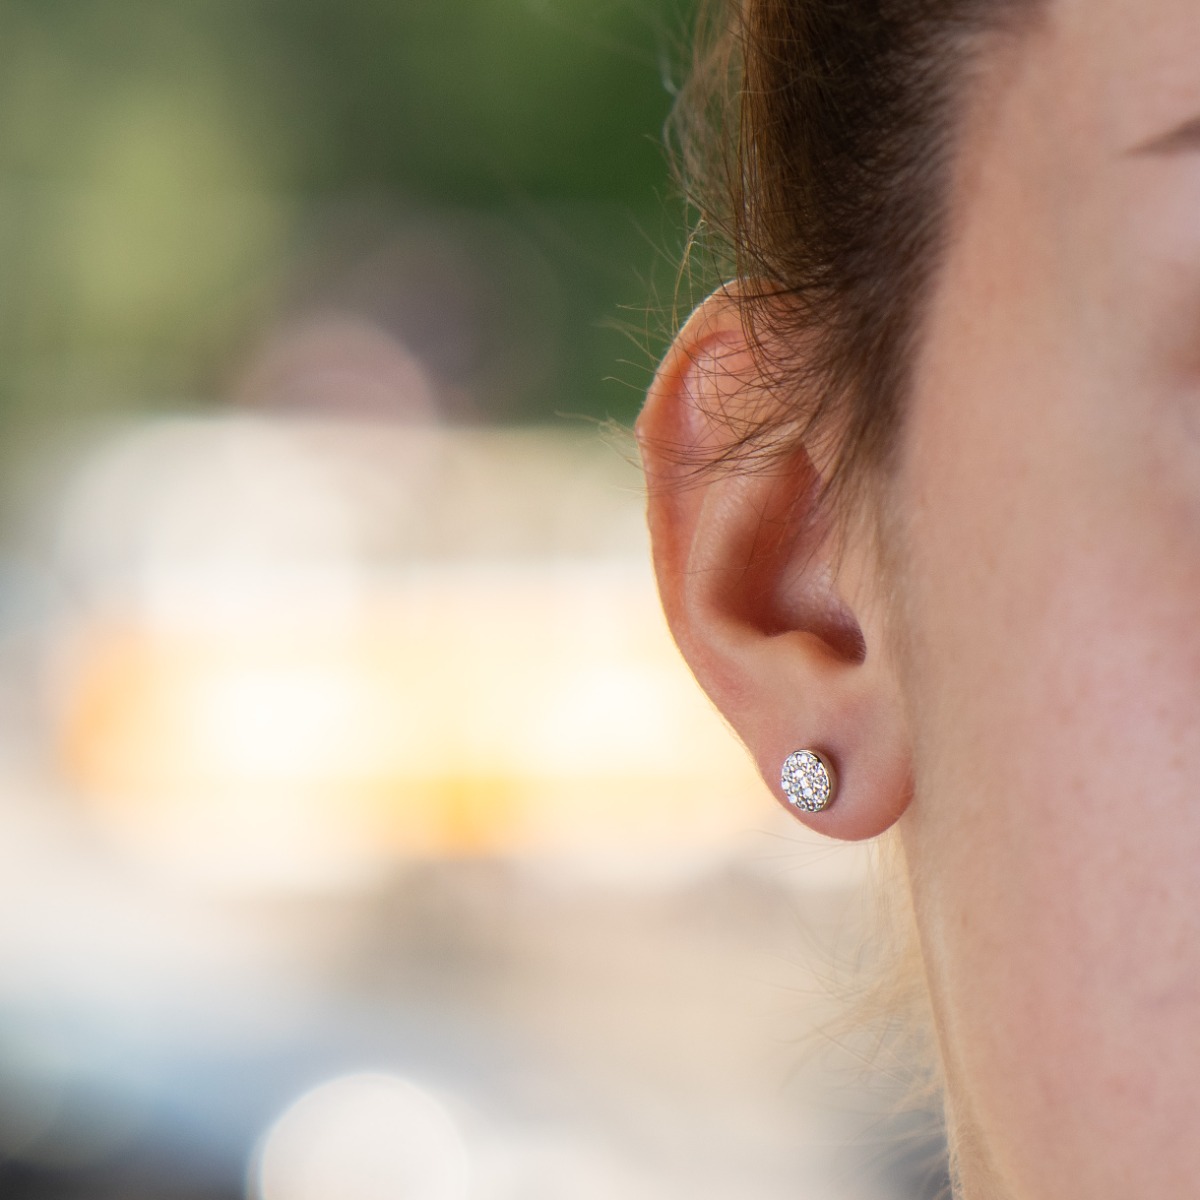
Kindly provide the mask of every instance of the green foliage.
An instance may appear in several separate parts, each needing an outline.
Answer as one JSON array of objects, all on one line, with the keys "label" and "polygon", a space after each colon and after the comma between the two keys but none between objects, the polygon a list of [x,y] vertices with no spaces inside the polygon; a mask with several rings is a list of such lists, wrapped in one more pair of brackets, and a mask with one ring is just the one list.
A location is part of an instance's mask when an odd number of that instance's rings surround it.
[{"label": "green foliage", "polygon": [[86,410],[223,402],[239,364],[300,292],[336,285],[331,246],[363,255],[388,231],[441,218],[444,228],[473,227],[463,247],[478,246],[480,229],[501,229],[509,254],[474,255],[475,287],[494,309],[480,323],[483,339],[521,338],[520,355],[544,357],[545,370],[472,375],[477,415],[490,419],[538,419],[557,411],[628,417],[645,372],[619,367],[621,358],[647,361],[649,351],[611,327],[624,321],[642,330],[654,291],[670,291],[669,184],[659,134],[671,100],[664,78],[686,21],[676,5],[636,0],[191,0],[7,0],[0,56],[0,419]]}]

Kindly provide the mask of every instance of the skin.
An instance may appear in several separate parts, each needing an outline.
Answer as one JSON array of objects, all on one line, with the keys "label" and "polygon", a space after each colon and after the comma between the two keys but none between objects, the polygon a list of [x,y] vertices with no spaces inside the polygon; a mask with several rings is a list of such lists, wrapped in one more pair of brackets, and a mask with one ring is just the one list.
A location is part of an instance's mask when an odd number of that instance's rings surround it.
[{"label": "skin", "polygon": [[1193,0],[1056,0],[1038,28],[992,51],[967,103],[953,189],[951,237],[925,320],[897,469],[886,483],[885,552],[861,535],[837,554],[830,531],[806,525],[805,495],[822,456],[800,449],[785,471],[692,477],[675,465],[680,446],[702,455],[718,436],[701,413],[759,403],[734,301],[720,292],[693,316],[660,371],[639,426],[650,486],[650,520],[664,609],[691,667],[749,747],[777,796],[779,764],[791,750],[809,745],[832,755],[841,781],[834,806],[804,820],[835,837],[868,837],[899,824],[947,1082],[947,1100],[967,1200],[1070,1200],[1193,1195],[1200,1186],[1200,1139],[1193,1135],[1200,1069],[1200,123],[1200,22]]}]

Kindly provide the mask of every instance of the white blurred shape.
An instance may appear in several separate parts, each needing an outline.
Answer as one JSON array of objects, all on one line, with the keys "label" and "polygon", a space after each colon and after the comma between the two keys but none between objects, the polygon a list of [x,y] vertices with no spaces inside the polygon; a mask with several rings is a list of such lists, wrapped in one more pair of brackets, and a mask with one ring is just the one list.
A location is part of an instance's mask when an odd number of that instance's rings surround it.
[{"label": "white blurred shape", "polygon": [[198,731],[211,761],[250,778],[274,775],[304,776],[327,767],[330,758],[352,758],[352,754],[336,755],[352,731],[347,729],[360,706],[354,679],[316,670],[245,670],[213,678],[201,692],[197,706]]},{"label": "white blurred shape", "polygon": [[[112,436],[93,453],[68,489],[62,506],[57,551],[60,565],[91,602],[126,598],[131,584],[140,610],[154,621],[171,625],[184,621],[225,628],[268,610],[276,621],[298,619],[313,612],[337,613],[356,602],[359,586],[357,559],[363,518],[319,449],[307,444],[301,429],[249,419],[237,421],[160,421]],[[288,605],[279,605],[280,584],[288,585]]]},{"label": "white blurred shape", "polygon": [[[681,739],[678,699],[680,674],[665,670],[661,664],[641,662],[627,654],[624,660],[599,663],[570,662],[558,686],[533,697],[523,713],[521,726],[533,769],[567,772],[588,769],[601,771],[615,759],[653,774],[670,770]],[[618,615],[629,619],[627,610]]]},{"label": "white blurred shape", "polygon": [[464,1200],[468,1193],[469,1170],[465,1145],[453,1119],[437,1099],[408,1081],[384,1074],[364,1073],[339,1078],[311,1089],[286,1110],[267,1133],[259,1149],[249,1188],[253,1200]]}]

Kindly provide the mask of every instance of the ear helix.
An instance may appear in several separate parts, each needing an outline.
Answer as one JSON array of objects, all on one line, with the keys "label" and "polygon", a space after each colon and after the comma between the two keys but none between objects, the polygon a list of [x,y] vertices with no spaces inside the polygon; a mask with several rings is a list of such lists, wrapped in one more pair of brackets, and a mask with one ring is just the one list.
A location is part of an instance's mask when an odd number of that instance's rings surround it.
[{"label": "ear helix", "polygon": [[836,793],[836,777],[830,763],[813,749],[802,749],[794,752],[784,761],[781,772],[781,785],[790,803],[796,808],[808,813],[821,812],[833,803]]}]

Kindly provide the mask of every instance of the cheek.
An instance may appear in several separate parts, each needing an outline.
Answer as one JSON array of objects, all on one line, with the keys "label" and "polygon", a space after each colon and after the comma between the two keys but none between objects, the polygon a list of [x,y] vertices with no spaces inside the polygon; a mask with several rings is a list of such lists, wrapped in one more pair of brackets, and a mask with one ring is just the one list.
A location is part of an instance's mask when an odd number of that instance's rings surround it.
[{"label": "cheek", "polygon": [[[1200,1150],[1189,1137],[1200,1014],[1200,531],[1196,506],[1169,502],[1166,490],[1144,486],[1150,463],[1114,458],[1104,436],[1062,416],[1058,429],[1030,394],[1025,420],[1010,406],[1006,424],[972,429],[970,413],[1002,411],[984,402],[938,417],[937,431],[921,430],[903,482],[912,517],[906,537],[907,685],[913,713],[918,796],[905,821],[905,839],[958,1120],[989,1148],[995,1171],[1021,1195],[1097,1197],[1186,1193],[1200,1172]],[[1037,427],[1036,441],[1017,431]]]}]

